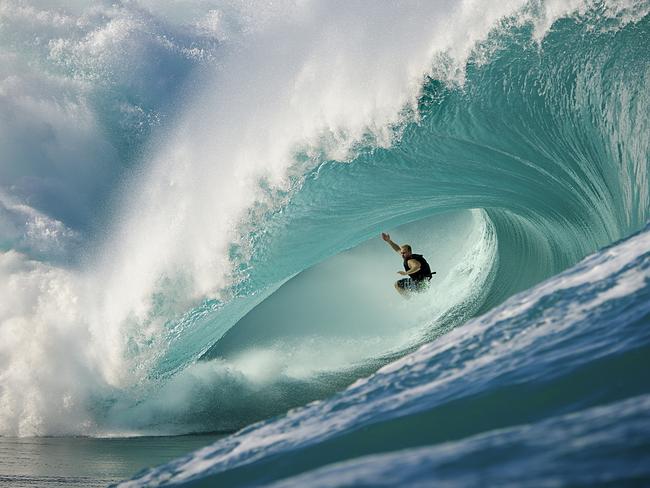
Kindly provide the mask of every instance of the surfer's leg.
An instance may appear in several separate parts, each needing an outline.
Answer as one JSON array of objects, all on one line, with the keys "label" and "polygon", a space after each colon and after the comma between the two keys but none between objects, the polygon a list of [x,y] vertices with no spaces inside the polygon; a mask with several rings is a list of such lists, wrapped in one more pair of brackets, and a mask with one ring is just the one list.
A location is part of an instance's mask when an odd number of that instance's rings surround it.
[{"label": "surfer's leg", "polygon": [[394,284],[395,288],[400,294],[401,295],[406,298],[409,298],[408,283],[410,281],[409,277],[404,279],[399,280]]}]

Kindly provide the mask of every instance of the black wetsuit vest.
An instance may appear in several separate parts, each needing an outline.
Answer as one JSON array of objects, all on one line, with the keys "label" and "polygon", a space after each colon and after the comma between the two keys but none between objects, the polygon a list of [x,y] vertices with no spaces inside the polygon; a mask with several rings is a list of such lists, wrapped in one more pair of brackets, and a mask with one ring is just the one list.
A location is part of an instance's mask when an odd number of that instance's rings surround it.
[{"label": "black wetsuit vest", "polygon": [[405,271],[409,272],[408,260],[414,259],[420,263],[421,267],[417,272],[410,275],[409,276],[412,280],[417,281],[421,281],[425,279],[431,279],[432,273],[429,265],[423,256],[415,254],[411,254],[407,259],[405,258],[403,263]]}]

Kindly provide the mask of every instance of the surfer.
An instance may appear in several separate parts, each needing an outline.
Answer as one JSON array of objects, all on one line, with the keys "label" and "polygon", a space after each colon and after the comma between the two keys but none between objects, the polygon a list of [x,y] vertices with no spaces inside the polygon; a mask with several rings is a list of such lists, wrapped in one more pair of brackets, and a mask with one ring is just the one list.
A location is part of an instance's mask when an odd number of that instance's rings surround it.
[{"label": "surfer", "polygon": [[403,259],[404,271],[398,271],[399,274],[407,277],[397,281],[394,286],[397,291],[404,297],[408,297],[409,292],[422,291],[427,287],[430,279],[435,272],[431,272],[430,266],[422,255],[412,253],[412,249],[410,245],[406,244],[401,246],[392,241],[389,234],[383,232],[381,235],[382,239],[388,243],[392,249],[399,253]]}]

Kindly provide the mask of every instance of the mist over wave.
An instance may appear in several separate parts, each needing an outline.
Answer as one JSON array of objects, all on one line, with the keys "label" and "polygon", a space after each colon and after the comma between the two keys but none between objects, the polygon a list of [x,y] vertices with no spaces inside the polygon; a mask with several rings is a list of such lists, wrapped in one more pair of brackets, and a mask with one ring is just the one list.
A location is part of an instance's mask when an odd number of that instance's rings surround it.
[{"label": "mist over wave", "polygon": [[[588,253],[640,228],[648,217],[648,63],[646,51],[648,5],[643,2],[527,2],[519,0],[486,7],[478,2],[441,1],[402,5],[273,2],[242,6],[231,2],[118,3],[100,6],[3,2],[0,11],[0,145],[4,161],[0,169],[0,286],[6,299],[0,305],[0,435],[160,433],[231,429],[333,392],[380,365],[574,263]],[[405,304],[393,304],[392,279],[379,271],[396,257],[363,243],[390,228],[439,261],[438,281],[422,301],[422,314],[403,320]],[[339,304],[344,313],[316,324],[310,333],[279,315],[264,333],[255,331],[265,310],[285,310],[299,288],[331,296],[356,278],[341,252],[373,257],[362,268],[377,266],[377,274],[368,273],[376,298]],[[320,350],[323,361],[305,365]]]}]

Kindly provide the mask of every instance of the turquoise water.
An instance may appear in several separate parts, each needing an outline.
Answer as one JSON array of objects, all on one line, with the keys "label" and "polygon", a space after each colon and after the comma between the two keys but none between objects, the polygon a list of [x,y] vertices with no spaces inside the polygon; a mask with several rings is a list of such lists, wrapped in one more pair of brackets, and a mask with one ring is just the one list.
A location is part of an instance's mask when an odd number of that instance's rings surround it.
[{"label": "turquoise water", "polygon": [[[645,429],[647,383],[633,371],[643,370],[647,231],[643,231],[650,211],[648,97],[650,20],[648,2],[512,0],[489,6],[451,1],[412,4],[178,2],[163,6],[148,2],[108,5],[9,2],[0,6],[0,150],[0,292],[8,298],[0,306],[0,435],[10,438],[49,436],[123,437],[233,431],[272,417],[216,444],[212,449],[147,474],[141,479],[202,482],[271,483],[345,484],[345,478],[373,485],[383,476],[379,466],[418,462],[388,484],[429,481],[426,471],[447,457],[460,468],[439,477],[453,484],[481,483],[461,467],[481,465],[493,483],[519,482],[544,446],[531,446],[525,429],[554,431],[573,457],[597,460],[601,451],[587,442],[594,428],[608,440],[621,463],[607,467],[604,480],[619,480],[648,456],[644,440],[628,452],[613,420],[620,409],[623,432]],[[401,261],[378,237],[382,230],[426,256],[437,273],[428,291],[406,302],[391,288]],[[533,484],[550,482],[553,469],[560,484],[592,483],[589,464],[570,467],[551,457]],[[476,454],[485,442],[506,447],[529,446],[508,466]],[[265,444],[269,432],[291,444]],[[466,418],[477,409],[485,414],[468,426]],[[240,441],[255,446],[235,457]],[[266,459],[281,459],[272,475]],[[240,477],[238,466],[258,466]],[[517,398],[531,399],[510,411]],[[392,405],[390,416],[377,405]],[[322,399],[304,410],[290,410]]]}]

